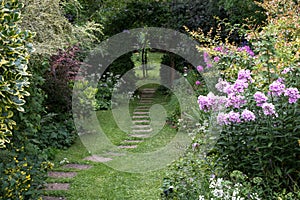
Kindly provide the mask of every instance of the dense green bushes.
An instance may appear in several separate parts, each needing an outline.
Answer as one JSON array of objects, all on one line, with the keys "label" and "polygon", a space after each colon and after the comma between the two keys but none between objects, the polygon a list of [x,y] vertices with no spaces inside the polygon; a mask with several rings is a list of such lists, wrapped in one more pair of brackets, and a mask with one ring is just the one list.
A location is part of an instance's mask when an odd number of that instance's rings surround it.
[{"label": "dense green bushes", "polygon": [[0,40],[1,44],[1,69],[0,67],[1,74],[0,78],[1,90],[0,110],[1,114],[0,143],[1,148],[5,147],[5,143],[9,142],[9,136],[12,136],[12,131],[16,124],[11,118],[15,113],[24,111],[24,108],[22,107],[25,103],[24,97],[30,94],[25,90],[29,86],[28,71],[28,66],[29,54],[33,49],[30,43],[31,41],[32,33],[28,31],[22,31],[19,27],[20,13],[19,11],[22,6],[18,1],[1,1],[0,8],[1,38]]},{"label": "dense green bushes", "polygon": [[43,178],[45,170],[51,166],[41,154],[37,147],[29,142],[23,125],[29,122],[25,119],[21,117],[25,115],[25,97],[27,101],[31,91],[28,89],[30,77],[28,68],[29,54],[33,49],[31,43],[32,32],[26,31],[22,31],[19,27],[20,19],[20,10],[23,6],[17,1],[0,1],[0,7],[1,37],[0,41],[1,45],[1,78],[0,82],[1,86],[1,98],[0,102],[1,110],[1,141],[0,158],[1,162],[0,167],[0,197],[6,199],[33,199],[38,197],[37,189],[40,189],[43,183]]}]

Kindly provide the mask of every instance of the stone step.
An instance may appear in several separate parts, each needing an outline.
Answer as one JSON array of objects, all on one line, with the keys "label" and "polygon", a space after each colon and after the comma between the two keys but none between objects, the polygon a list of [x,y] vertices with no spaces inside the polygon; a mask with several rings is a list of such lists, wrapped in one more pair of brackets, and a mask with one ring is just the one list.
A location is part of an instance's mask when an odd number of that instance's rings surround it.
[{"label": "stone step", "polygon": [[150,116],[148,115],[136,115],[131,118],[133,119],[141,119],[150,118]]},{"label": "stone step", "polygon": [[133,112],[134,115],[149,115],[149,112],[143,112],[137,111],[139,112]]},{"label": "stone step", "polygon": [[142,99],[137,103],[152,103],[153,101],[154,100],[146,99]]},{"label": "stone step", "polygon": [[139,107],[138,107],[134,110],[137,111],[149,111],[150,107],[148,106],[141,106]]},{"label": "stone step", "polygon": [[143,93],[152,93],[156,92],[156,89],[152,88],[145,88],[140,91]]},{"label": "stone step", "polygon": [[70,186],[70,184],[68,183],[46,183],[45,186],[45,190],[69,190]]},{"label": "stone step", "polygon": [[122,142],[127,143],[140,143],[144,141],[142,140],[125,140]]},{"label": "stone step", "polygon": [[133,122],[132,120],[133,124],[143,124],[148,123],[149,125],[150,121],[151,120],[133,120]]},{"label": "stone step", "polygon": [[151,129],[140,129],[132,130],[133,133],[149,133],[153,131],[152,127]]},{"label": "stone step", "polygon": [[149,125],[136,125],[132,126],[132,129],[147,129],[148,127],[148,129],[152,127],[148,124]]},{"label": "stone step", "polygon": [[150,109],[150,106],[137,106],[136,109]]},{"label": "stone step", "polygon": [[154,103],[152,102],[138,102],[137,105],[148,105]]},{"label": "stone step", "polygon": [[128,136],[135,138],[148,138],[152,136],[148,134],[147,134],[131,134]]},{"label": "stone step", "polygon": [[51,171],[49,172],[48,173],[48,177],[55,178],[72,178],[76,176],[77,174],[77,172],[61,172]]},{"label": "stone step", "polygon": [[144,95],[146,96],[141,96],[141,99],[139,100],[153,100],[154,98],[154,96],[152,95]]},{"label": "stone step", "polygon": [[122,146],[118,146],[118,148],[125,149],[132,149],[137,148],[137,145],[120,145]]}]

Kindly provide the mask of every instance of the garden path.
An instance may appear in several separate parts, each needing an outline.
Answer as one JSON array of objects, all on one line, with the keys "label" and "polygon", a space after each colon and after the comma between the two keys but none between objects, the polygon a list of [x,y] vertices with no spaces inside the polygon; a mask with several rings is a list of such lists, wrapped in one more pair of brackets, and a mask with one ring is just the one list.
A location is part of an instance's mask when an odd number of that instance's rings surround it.
[{"label": "garden path", "polygon": [[[156,90],[155,88],[145,88],[141,90],[140,99],[136,108],[133,113],[132,120],[133,124],[131,133],[129,134],[127,139],[125,139],[119,147],[121,149],[132,149],[137,148],[139,144],[143,142],[145,138],[150,138],[153,130],[151,126],[150,115],[150,108],[153,102],[154,97]],[[72,170],[85,170],[93,167],[89,165],[76,164],[72,163],[71,164],[67,164],[63,166],[65,168],[71,171],[64,172],[54,171],[48,172],[48,177],[58,180],[51,183],[47,183],[44,190],[47,191],[67,191],[70,187],[70,183],[61,183],[60,180],[67,178],[71,179],[77,175],[77,171]],[[90,155],[82,160],[87,160],[95,162],[107,162],[112,160],[112,158],[98,156],[96,155]],[[42,199],[45,200],[67,200],[63,197],[49,196],[43,196]],[[114,155],[112,152],[111,157],[116,156],[120,156],[120,154]]]}]

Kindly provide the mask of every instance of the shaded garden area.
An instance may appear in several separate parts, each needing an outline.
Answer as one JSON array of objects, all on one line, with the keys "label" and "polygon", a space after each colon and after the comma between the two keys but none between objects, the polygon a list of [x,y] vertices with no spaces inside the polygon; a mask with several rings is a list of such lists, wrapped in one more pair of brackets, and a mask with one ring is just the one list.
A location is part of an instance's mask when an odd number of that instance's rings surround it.
[{"label": "shaded garden area", "polygon": [[[300,199],[300,93],[300,75],[299,2],[292,0],[253,1],[223,0],[184,1],[178,0],[52,0],[0,0],[0,155],[0,199],[188,199],[242,199],[293,200]],[[85,73],[92,73],[93,69],[87,59],[99,45],[119,33],[126,34],[137,28],[150,31],[150,27],[166,28],[184,34],[198,45],[191,47],[184,47],[186,52],[193,48],[197,49],[200,65],[195,66],[185,58],[170,51],[152,48],[146,33],[135,36],[136,49],[118,57],[100,74],[94,73],[91,79],[83,79]],[[132,173],[112,167],[127,155],[157,151],[171,143],[180,132],[191,141],[185,146],[176,146],[183,154],[163,168],[143,173]],[[92,123],[101,123],[102,130],[115,149],[108,149],[100,156],[86,145],[86,141],[95,141],[98,130]],[[118,122],[114,108],[128,109],[131,126],[129,131],[124,131]],[[81,127],[74,123],[75,118],[82,118],[85,123]],[[82,106],[82,113],[74,113],[74,106]],[[76,91],[82,91],[83,96],[75,96]],[[129,99],[128,104],[118,102],[123,99]],[[120,41],[120,48],[125,45],[127,41]],[[97,84],[93,86],[88,83],[95,80]],[[93,112],[98,122],[92,121]],[[119,89],[125,93],[114,93]],[[184,83],[188,83],[190,87],[186,88]],[[119,117],[126,113],[119,112]]]}]

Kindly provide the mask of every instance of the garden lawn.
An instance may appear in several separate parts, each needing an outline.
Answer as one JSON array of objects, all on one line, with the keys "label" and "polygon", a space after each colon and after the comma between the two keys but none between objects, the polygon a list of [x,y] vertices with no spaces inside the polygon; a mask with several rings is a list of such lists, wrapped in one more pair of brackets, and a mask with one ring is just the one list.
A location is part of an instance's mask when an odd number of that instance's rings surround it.
[{"label": "garden lawn", "polygon": [[[103,163],[99,163],[83,160],[86,157],[90,155],[79,138],[78,138],[73,146],[66,150],[61,150],[57,155],[55,161],[56,166],[54,171],[76,171],[79,173],[73,178],[62,179],[48,178],[47,182],[65,182],[70,183],[70,189],[67,191],[52,191],[48,193],[57,196],[64,196],[69,200],[82,199],[86,200],[93,199],[114,199],[118,200],[129,199],[136,199],[138,200],[145,199],[149,200],[154,199],[160,199],[161,188],[165,169],[144,173],[130,173],[118,171],[107,166]],[[144,142],[140,143],[136,149],[127,149],[130,151],[139,153],[142,152],[151,152],[164,146],[176,135],[176,130],[166,125],[165,125],[159,133],[150,138],[145,139]],[[110,110],[104,110],[97,113],[99,121],[103,130],[112,143],[116,145],[122,145],[122,142],[127,138],[127,134],[119,129]],[[71,163],[90,164],[92,168],[85,170],[72,170],[64,168],[59,163],[64,159]],[[155,99],[155,103],[161,104],[166,110],[167,116],[172,110],[172,106],[170,103],[169,98],[156,94]],[[132,112],[134,106],[136,106],[137,100],[131,102],[130,109]]]}]

